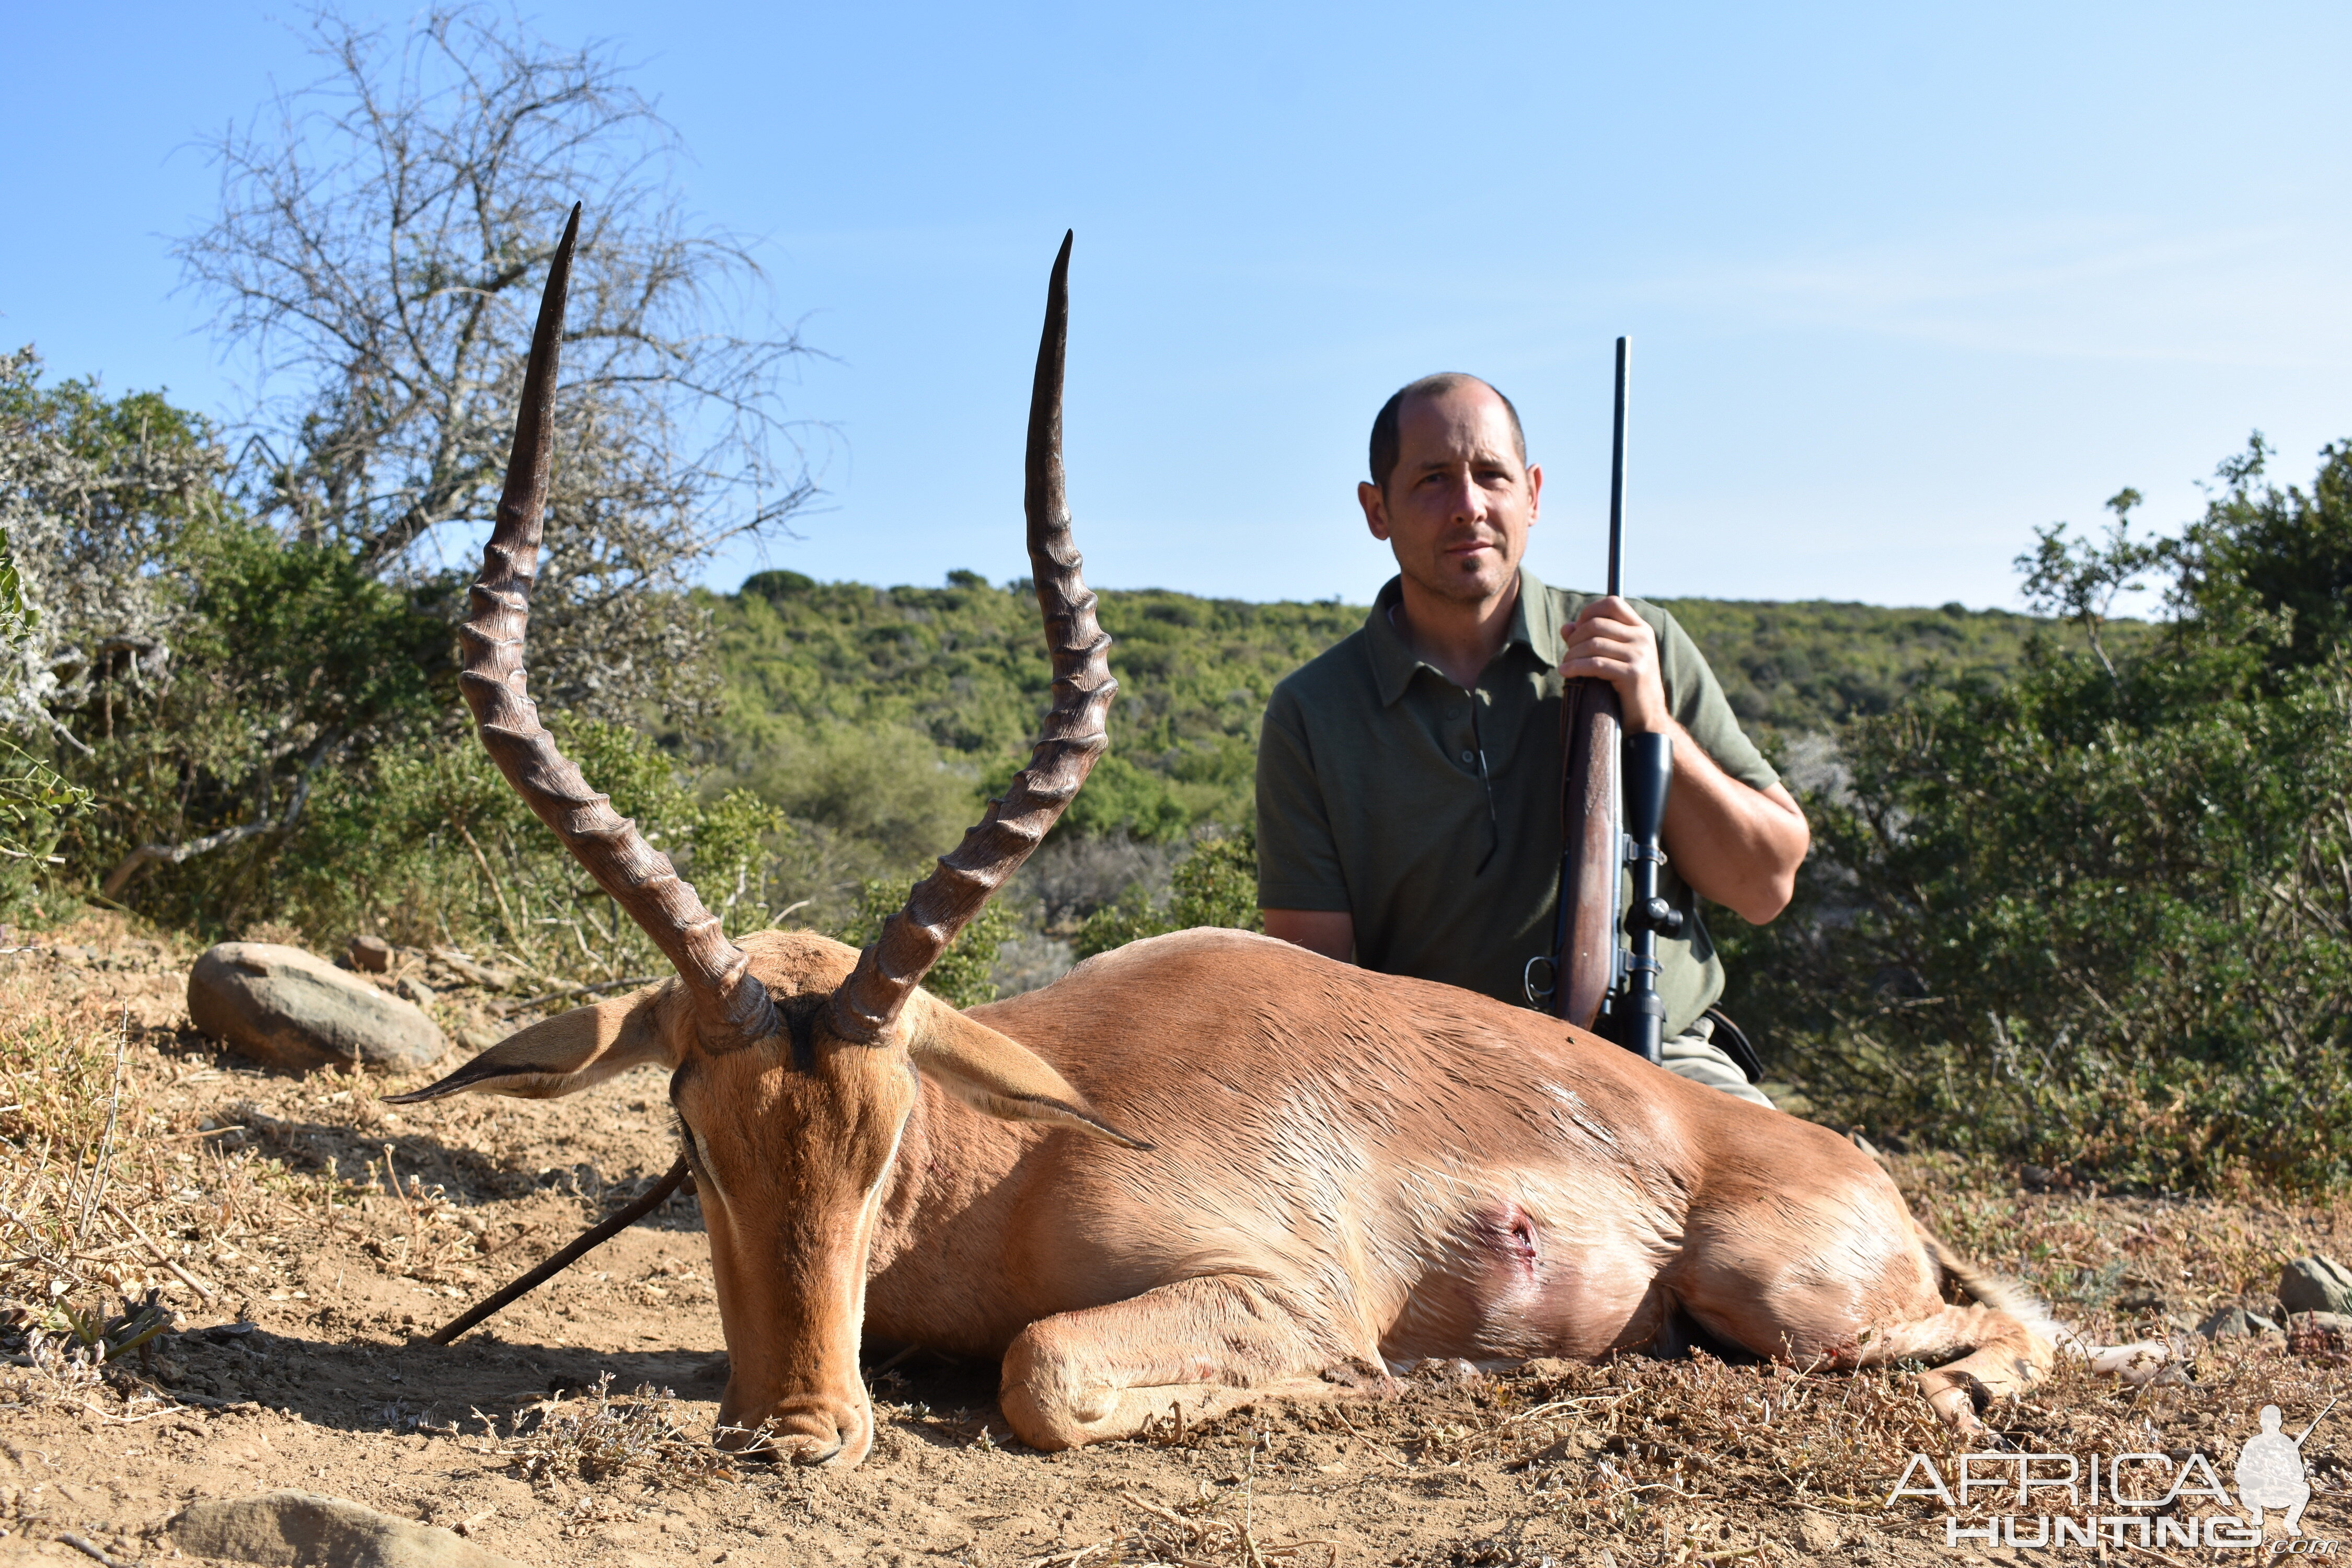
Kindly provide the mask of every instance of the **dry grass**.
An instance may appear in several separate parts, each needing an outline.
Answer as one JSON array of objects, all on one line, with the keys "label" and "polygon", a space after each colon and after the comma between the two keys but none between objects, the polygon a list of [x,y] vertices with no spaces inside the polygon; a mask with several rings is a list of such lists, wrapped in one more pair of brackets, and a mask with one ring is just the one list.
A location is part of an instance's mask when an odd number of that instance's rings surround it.
[{"label": "dry grass", "polygon": [[[194,1043],[175,1032],[176,1011],[113,1001],[88,985],[90,942],[125,945],[120,920],[99,917],[56,932],[47,946],[10,955],[0,969],[0,1353],[15,1374],[0,1378],[0,1398],[23,1406],[64,1401],[110,1421],[140,1420],[172,1409],[173,1402],[140,1373],[142,1352],[184,1314],[228,1316],[274,1284],[292,1244],[275,1233],[288,1218],[331,1218],[338,1183],[295,1175],[250,1147],[240,1126],[202,1115],[198,1088],[226,1077]],[[170,973],[186,961],[162,942],[129,942],[132,953]]]},{"label": "dry grass", "polygon": [[1340,1552],[1337,1542],[1319,1540],[1262,1540],[1255,1516],[1256,1463],[1271,1436],[1251,1426],[1244,1469],[1235,1490],[1221,1496],[1203,1483],[1193,1500],[1171,1507],[1122,1489],[1119,1499],[1141,1518],[1117,1536],[1030,1559],[1024,1568],[1082,1568],[1082,1564],[1133,1563],[1193,1568],[1335,1568]]},{"label": "dry grass", "polygon": [[610,1373],[604,1373],[594,1386],[575,1395],[562,1392],[524,1408],[509,1422],[505,1436],[498,1436],[496,1421],[475,1412],[493,1436],[480,1451],[508,1458],[519,1478],[550,1489],[562,1479],[593,1485],[635,1470],[669,1479],[710,1480],[737,1479],[738,1471],[732,1457],[713,1447],[708,1436],[691,1433],[682,1405],[669,1390],[642,1386],[630,1394],[614,1395]]}]

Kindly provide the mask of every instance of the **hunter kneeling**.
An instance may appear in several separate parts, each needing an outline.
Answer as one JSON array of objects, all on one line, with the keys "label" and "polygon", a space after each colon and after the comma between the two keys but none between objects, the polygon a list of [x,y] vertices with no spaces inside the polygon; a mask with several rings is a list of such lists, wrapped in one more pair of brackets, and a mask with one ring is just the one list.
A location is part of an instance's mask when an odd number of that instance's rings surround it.
[{"label": "hunter kneeling", "polygon": [[1696,905],[1700,895],[1761,924],[1786,908],[1810,836],[1801,810],[1738,724],[1703,655],[1668,612],[1642,601],[1551,589],[1520,566],[1538,511],[1542,470],[1527,463],[1523,430],[1510,401],[1475,376],[1442,374],[1402,387],[1379,412],[1370,437],[1370,479],[1358,489],[1370,532],[1391,547],[1401,573],[1380,592],[1365,626],[1278,685],[1265,718],[1257,766],[1260,903],[1267,933],[1345,962],[1463,986],[1524,1005],[1527,961],[1550,952],[1562,842],[1560,712],[1563,680],[1596,677],[1616,689],[1627,733],[1666,731],[1674,741],[1661,893],[1683,914],[1680,934],[1660,939],[1659,994],[1666,1005],[1664,1066],[1680,1075],[1763,1104],[1748,1051],[1709,1010],[1723,991],[1723,971]]}]

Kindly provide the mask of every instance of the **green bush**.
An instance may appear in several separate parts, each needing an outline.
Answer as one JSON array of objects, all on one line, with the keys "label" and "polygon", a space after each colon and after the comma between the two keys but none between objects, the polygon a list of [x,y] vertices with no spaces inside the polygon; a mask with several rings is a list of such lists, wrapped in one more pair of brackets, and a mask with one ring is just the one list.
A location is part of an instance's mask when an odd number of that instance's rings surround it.
[{"label": "green bush", "polygon": [[[2314,493],[2263,486],[2260,446],[2222,470],[2225,490],[2179,541],[2136,543],[2126,527],[2130,491],[2104,545],[2050,531],[2021,563],[2032,594],[2081,626],[2082,647],[2039,639],[2013,680],[1947,681],[1845,731],[1851,793],[1810,800],[1817,840],[1797,910],[1772,927],[1733,935],[1740,1009],[1775,1040],[1779,1066],[1822,1114],[1871,1127],[2146,1187],[2210,1188],[2250,1182],[2304,1190],[2342,1186],[2352,1172],[2352,657],[2343,608],[2352,573],[2352,454],[2331,447]],[[2150,571],[2169,575],[2168,616],[2154,636],[2118,650],[2101,618],[2116,590]]]},{"label": "green bush", "polygon": [[[924,988],[960,1010],[992,1000],[998,994],[991,975],[1003,943],[1017,933],[1014,921],[1000,901],[991,900],[950,943],[922,981]],[[837,935],[849,945],[863,948],[877,938],[887,919],[905,906],[909,885],[885,879],[873,879],[862,883],[855,912]]]},{"label": "green bush", "polygon": [[[417,945],[446,943],[478,955],[491,954],[550,979],[584,973],[608,979],[667,969],[654,945],[611,901],[500,776],[470,729],[454,725],[438,736],[380,752],[364,766],[339,773],[319,794],[278,874],[276,917],[323,939],[364,928]],[[782,814],[746,790],[699,799],[652,739],[628,727],[558,714],[546,716],[558,745],[657,848],[668,854],[732,936],[767,925],[770,912],[762,879],[777,841],[791,832]]]},{"label": "green bush", "polygon": [[1136,888],[1112,906],[1098,910],[1086,921],[1075,946],[1080,960],[1151,936],[1200,927],[1263,931],[1257,901],[1257,856],[1255,834],[1244,831],[1203,838],[1173,871],[1169,899],[1163,907],[1153,908]]}]

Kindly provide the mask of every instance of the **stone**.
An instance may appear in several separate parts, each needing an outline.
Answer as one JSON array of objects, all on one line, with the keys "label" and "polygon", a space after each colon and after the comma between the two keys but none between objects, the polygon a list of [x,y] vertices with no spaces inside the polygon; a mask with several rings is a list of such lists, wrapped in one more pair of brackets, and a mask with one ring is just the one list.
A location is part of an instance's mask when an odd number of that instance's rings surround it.
[{"label": "stone", "polygon": [[2218,1310],[2198,1326],[2197,1332],[2209,1339],[2278,1332],[2279,1325],[2269,1318],[2248,1311],[2241,1305],[2232,1304]]},{"label": "stone", "polygon": [[251,1059],[298,1072],[331,1066],[409,1069],[426,1066],[445,1054],[447,1044],[438,1026],[421,1009],[298,948],[261,942],[228,942],[210,948],[197,959],[189,974],[187,1006],[196,1028]]},{"label": "stone", "polygon": [[195,1503],[171,1520],[166,1527],[174,1543],[184,1554],[288,1568],[522,1568],[518,1563],[472,1544],[447,1529],[389,1517],[347,1500],[283,1489],[247,1498]]},{"label": "stone", "polygon": [[389,970],[392,955],[391,945],[381,937],[364,933],[352,936],[350,942],[348,951],[352,968],[364,973],[382,973]]},{"label": "stone", "polygon": [[2352,1314],[2352,1273],[2332,1258],[2314,1256],[2294,1260],[2283,1268],[2276,1291],[2284,1312],[2315,1312]]},{"label": "stone", "polygon": [[430,987],[413,976],[403,976],[394,987],[394,994],[421,1008],[436,1000],[437,994]]}]

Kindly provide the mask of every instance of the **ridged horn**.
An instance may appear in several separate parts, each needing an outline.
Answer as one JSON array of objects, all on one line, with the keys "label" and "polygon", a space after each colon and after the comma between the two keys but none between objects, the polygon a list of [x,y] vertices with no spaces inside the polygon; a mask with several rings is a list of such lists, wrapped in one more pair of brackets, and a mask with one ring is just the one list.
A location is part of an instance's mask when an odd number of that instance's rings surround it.
[{"label": "ridged horn", "polygon": [[479,574],[470,591],[468,618],[460,626],[460,685],[488,754],[510,784],[623,910],[641,927],[671,962],[692,996],[704,1045],[729,1049],[774,1034],[778,1017],[765,988],[749,971],[747,959],[672,865],[556,748],[526,693],[525,638],[553,462],[555,395],[562,322],[581,209],[575,205],[551,267],[534,333],[504,489]]},{"label": "ridged horn", "polygon": [[1029,554],[1053,671],[1053,698],[1029,764],[929,876],[915,885],[903,910],[892,915],[831,1000],[832,1023],[843,1037],[871,1043],[887,1032],[910,994],[956,936],[1037,847],[1073,798],[1108,743],[1103,717],[1117,689],[1107,666],[1110,640],[1097,626],[1096,595],[1085,587],[1067,510],[1061,440],[1062,399],[1067,327],[1067,269],[1074,235],[1066,234],[1052,270],[1029,418],[1024,496]]}]

